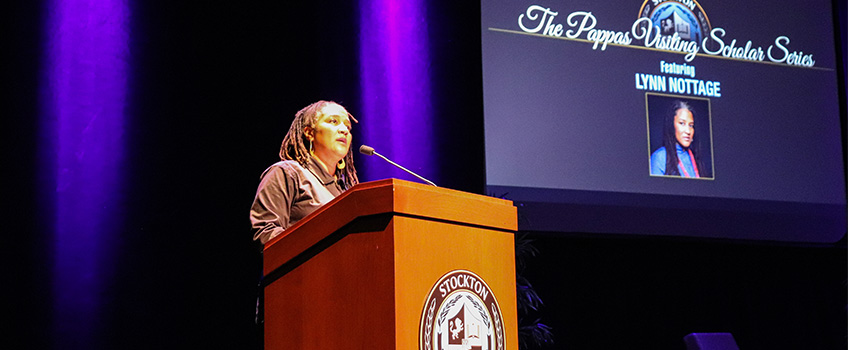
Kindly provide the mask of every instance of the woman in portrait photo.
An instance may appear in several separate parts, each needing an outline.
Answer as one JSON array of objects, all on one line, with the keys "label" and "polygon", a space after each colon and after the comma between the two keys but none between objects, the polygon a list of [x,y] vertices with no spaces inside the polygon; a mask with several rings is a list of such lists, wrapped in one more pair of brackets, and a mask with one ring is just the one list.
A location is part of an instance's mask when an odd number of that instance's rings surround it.
[{"label": "woman in portrait photo", "polygon": [[669,112],[665,114],[663,125],[663,145],[652,153],[650,159],[650,175],[657,175],[678,176],[691,178],[710,177],[710,174],[704,174],[704,167],[701,161],[695,124],[695,116],[690,105],[683,101],[675,100]]}]

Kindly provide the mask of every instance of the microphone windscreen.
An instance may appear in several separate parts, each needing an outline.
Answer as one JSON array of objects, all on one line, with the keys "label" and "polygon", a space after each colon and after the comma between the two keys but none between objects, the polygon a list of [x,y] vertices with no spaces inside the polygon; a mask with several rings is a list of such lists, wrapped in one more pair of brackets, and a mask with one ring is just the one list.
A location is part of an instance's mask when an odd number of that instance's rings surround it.
[{"label": "microphone windscreen", "polygon": [[369,156],[373,155],[375,150],[371,147],[366,145],[361,145],[359,149],[359,152],[365,155],[369,155]]}]

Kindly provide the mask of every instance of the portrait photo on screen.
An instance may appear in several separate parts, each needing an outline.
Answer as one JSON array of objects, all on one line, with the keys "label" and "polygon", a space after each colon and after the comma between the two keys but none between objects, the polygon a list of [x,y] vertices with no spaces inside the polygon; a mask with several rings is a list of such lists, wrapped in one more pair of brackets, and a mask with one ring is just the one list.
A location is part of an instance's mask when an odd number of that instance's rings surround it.
[{"label": "portrait photo on screen", "polygon": [[670,177],[680,177],[690,179],[714,179],[712,143],[711,111],[709,99],[653,93],[645,93],[646,114],[648,129],[649,161],[649,172],[651,176]]}]

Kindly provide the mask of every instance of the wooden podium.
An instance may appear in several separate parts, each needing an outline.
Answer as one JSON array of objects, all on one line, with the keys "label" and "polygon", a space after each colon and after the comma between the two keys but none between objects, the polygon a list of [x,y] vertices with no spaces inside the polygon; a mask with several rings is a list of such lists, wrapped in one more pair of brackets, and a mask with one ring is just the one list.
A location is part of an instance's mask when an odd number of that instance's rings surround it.
[{"label": "wooden podium", "polygon": [[[517,225],[516,209],[510,201],[388,178],[355,186],[266,244],[263,251],[264,289],[264,340],[266,349],[441,349],[445,348],[518,349],[516,310],[514,235]],[[468,344],[442,347],[439,342],[458,342],[464,333]],[[479,307],[494,299],[500,310]],[[467,306],[461,311],[450,311],[449,306],[463,303]],[[467,318],[463,323],[455,320],[463,311]],[[473,291],[481,292],[482,297],[474,297]]]}]

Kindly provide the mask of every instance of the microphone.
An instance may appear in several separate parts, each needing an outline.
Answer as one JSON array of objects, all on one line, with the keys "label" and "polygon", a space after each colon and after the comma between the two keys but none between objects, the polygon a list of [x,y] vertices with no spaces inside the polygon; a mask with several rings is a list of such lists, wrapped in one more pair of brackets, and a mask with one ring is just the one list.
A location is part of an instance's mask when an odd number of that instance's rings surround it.
[{"label": "microphone", "polygon": [[392,161],[375,151],[372,147],[365,145],[361,145],[359,149],[360,153],[370,156],[372,155],[376,155],[391,164],[401,169],[423,181],[432,186],[438,187],[436,184],[415,173]]}]

